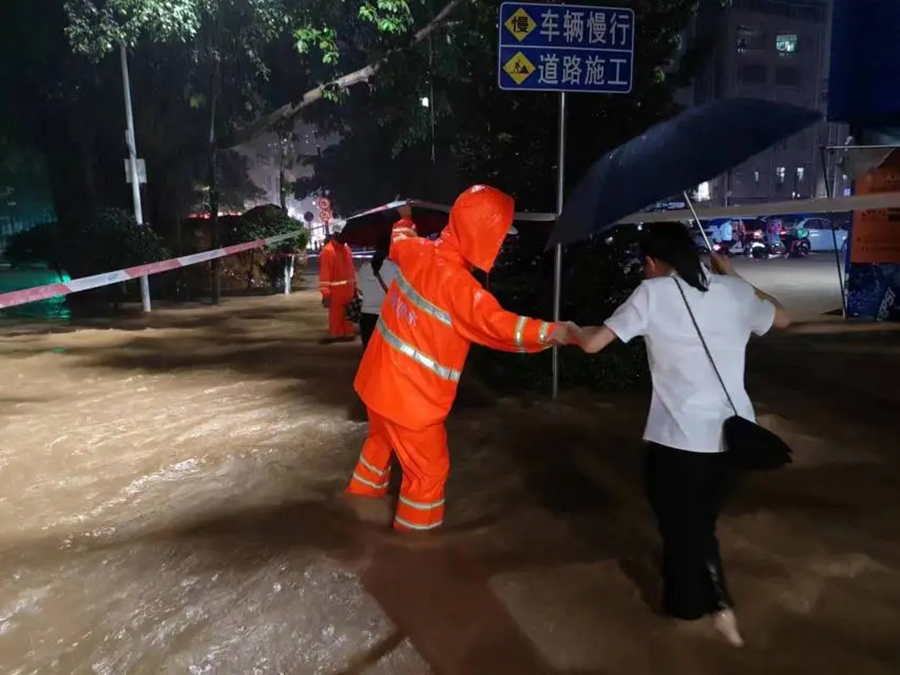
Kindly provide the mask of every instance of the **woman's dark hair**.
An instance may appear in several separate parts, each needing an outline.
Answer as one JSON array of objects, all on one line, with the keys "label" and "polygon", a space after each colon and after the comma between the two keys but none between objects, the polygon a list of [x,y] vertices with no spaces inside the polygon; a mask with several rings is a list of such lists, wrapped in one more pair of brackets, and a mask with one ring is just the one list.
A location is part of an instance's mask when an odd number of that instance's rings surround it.
[{"label": "woman's dark hair", "polygon": [[389,254],[391,242],[391,238],[390,234],[386,234],[379,237],[376,247],[376,249],[371,262],[372,268],[375,273],[380,273],[383,263]]},{"label": "woman's dark hair", "polygon": [[688,284],[694,288],[704,292],[708,290],[708,285],[705,272],[701,263],[697,247],[687,228],[677,223],[655,223],[645,226],[646,230],[641,243],[641,250],[643,256],[668,264]]}]

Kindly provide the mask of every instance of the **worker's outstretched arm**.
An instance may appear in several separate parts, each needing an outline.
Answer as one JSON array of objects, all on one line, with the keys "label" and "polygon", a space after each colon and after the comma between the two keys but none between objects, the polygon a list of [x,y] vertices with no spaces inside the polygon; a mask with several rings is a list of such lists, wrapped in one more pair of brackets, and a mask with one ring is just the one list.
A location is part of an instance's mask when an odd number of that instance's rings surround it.
[{"label": "worker's outstretched arm", "polygon": [[542,321],[506,311],[492,295],[472,279],[455,287],[450,297],[453,326],[460,335],[471,341],[493,349],[510,352],[533,353],[539,352],[555,344],[567,344],[570,338],[568,325]]},{"label": "worker's outstretched arm", "polygon": [[415,225],[411,219],[407,218],[403,218],[394,224],[392,228],[390,249],[388,258],[399,265],[403,256],[403,251],[408,245],[409,240],[417,238],[417,233]]}]

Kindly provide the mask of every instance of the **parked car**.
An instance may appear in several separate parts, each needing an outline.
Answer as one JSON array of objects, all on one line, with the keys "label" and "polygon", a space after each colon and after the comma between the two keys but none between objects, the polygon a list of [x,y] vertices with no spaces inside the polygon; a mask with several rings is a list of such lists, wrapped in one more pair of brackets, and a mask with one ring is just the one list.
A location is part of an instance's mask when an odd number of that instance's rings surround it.
[{"label": "parked car", "polygon": [[837,250],[841,251],[845,249],[849,234],[848,230],[838,225],[833,227],[832,221],[822,217],[809,217],[798,222],[796,227],[805,227],[809,233],[810,251],[815,252],[829,252],[835,250],[835,240],[837,244]]}]

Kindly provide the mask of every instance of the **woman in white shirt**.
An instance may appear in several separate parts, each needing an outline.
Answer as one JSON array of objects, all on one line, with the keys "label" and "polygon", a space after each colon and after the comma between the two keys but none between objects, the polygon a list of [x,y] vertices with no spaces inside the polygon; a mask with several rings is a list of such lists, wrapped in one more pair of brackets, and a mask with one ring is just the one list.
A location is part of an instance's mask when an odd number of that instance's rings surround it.
[{"label": "woman in white shirt", "polygon": [[357,288],[361,298],[360,331],[364,349],[372,335],[378,320],[383,302],[393,280],[398,275],[398,268],[393,262],[387,259],[390,246],[390,235],[380,239],[372,260],[362,265],[357,274]]},{"label": "woman in white shirt", "polygon": [[745,352],[751,334],[763,335],[773,327],[784,328],[791,322],[782,306],[775,299],[750,285],[736,274],[727,258],[712,255],[712,275],[702,264],[689,232],[681,225],[652,225],[644,241],[643,253],[645,280],[602,326],[582,329],[577,339],[587,353],[597,353],[617,339],[627,343],[638,335],[645,339],[652,380],[652,399],[644,436],[647,443],[646,488],[663,542],[663,611],[675,618],[691,621],[712,617],[715,628],[735,647],[743,644],[724,579],[715,526],[734,476],[723,451],[722,432],[723,422],[734,413],[700,340],[685,302],[689,303],[739,415],[754,421],[754,411],[744,386]]}]

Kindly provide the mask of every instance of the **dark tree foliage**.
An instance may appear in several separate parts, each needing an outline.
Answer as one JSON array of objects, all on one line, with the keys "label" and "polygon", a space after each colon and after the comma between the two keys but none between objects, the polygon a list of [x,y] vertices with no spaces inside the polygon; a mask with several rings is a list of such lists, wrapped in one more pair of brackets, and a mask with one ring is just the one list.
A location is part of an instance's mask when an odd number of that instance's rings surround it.
[{"label": "dark tree foliage", "polygon": [[[554,211],[556,200],[558,95],[500,92],[496,83],[497,3],[472,2],[461,8],[443,34],[391,59],[370,87],[350,92],[344,103],[327,103],[310,111],[310,117],[326,132],[341,132],[345,141],[312,161],[317,174],[300,185],[303,191],[327,188],[348,213],[391,200],[399,195],[448,203],[464,187],[484,181],[514,194],[519,211]],[[679,111],[672,98],[677,88],[688,83],[705,43],[685,53],[681,48],[681,36],[696,8],[693,0],[636,0],[627,4],[637,12],[636,57],[633,94],[620,96],[578,95],[569,96],[565,174],[567,191],[601,155]],[[565,250],[562,317],[587,325],[603,322],[639,281],[631,261],[633,232],[618,232],[612,244],[597,240]],[[508,245],[490,278],[491,289],[510,310],[545,318],[552,316],[553,256],[544,252],[547,230],[536,228]],[[646,370],[642,345],[614,346],[602,357],[587,358],[578,349],[561,349],[561,370],[565,384],[617,389],[643,380]],[[476,350],[473,359],[487,380],[500,387],[549,389],[550,355],[526,356]]]},{"label": "dark tree foliage", "polygon": [[235,228],[228,234],[231,239],[228,243],[239,243],[268,238],[297,231],[300,233],[284,242],[264,247],[265,252],[271,254],[296,254],[305,251],[308,241],[308,232],[301,222],[287,215],[280,207],[272,205],[263,205],[250,210],[235,220]]}]

